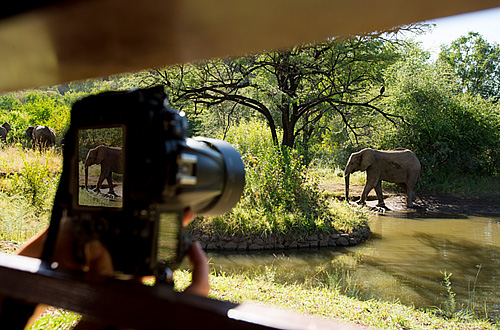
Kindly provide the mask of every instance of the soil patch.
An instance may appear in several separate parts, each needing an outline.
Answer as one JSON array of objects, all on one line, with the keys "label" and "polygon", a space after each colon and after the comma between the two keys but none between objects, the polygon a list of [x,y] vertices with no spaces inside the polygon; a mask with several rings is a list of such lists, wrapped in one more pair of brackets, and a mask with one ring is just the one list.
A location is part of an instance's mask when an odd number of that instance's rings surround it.
[{"label": "soil patch", "polygon": [[[444,216],[448,214],[483,215],[500,216],[500,196],[457,196],[441,194],[421,192],[416,192],[416,200],[414,203],[414,208],[410,209],[406,207],[405,196],[401,191],[391,191],[383,190],[384,198],[387,209],[385,212],[402,212],[409,213],[413,212]],[[337,197],[341,200],[344,198],[344,190],[345,188],[343,184],[323,184],[322,187],[325,191]],[[362,192],[364,186],[354,185],[351,184],[349,192],[352,200],[358,199]],[[371,191],[368,197],[367,206],[374,209],[377,202],[375,191]]]}]

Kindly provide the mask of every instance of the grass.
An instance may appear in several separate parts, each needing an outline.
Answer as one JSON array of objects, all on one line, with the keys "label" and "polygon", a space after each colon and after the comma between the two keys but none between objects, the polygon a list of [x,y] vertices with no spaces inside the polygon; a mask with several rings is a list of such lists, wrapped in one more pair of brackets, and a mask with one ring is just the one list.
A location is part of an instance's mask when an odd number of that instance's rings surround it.
[{"label": "grass", "polygon": [[66,310],[52,308],[48,308],[46,312],[40,316],[37,320],[36,319],[28,330],[68,330],[72,329],[77,324],[81,317],[80,315]]},{"label": "grass", "polygon": [[15,195],[11,196],[4,192],[0,192],[0,209],[2,210],[0,213],[0,236],[2,240],[11,241],[19,243],[23,242],[37,233],[47,226],[48,222],[48,215],[44,218],[38,218],[35,207],[31,205],[27,199],[19,195]]},{"label": "grass", "polygon": [[424,183],[424,189],[427,191],[437,193],[443,193],[451,195],[460,196],[494,197],[500,197],[500,189],[498,189],[500,182],[500,176],[494,177],[466,176],[462,177],[442,177],[435,180],[434,182]]},{"label": "grass", "polygon": [[197,217],[195,221],[191,224],[193,230],[205,233],[214,233],[234,235],[253,236],[268,236],[279,235],[290,236],[299,235],[302,233],[325,232],[326,233],[334,231],[351,232],[368,224],[369,212],[365,209],[353,207],[345,203],[341,203],[335,200],[324,201],[329,209],[328,217],[317,218],[312,221],[307,221],[298,217],[291,213],[284,213],[280,219],[268,217],[265,211],[257,209],[249,209],[236,206],[229,216],[217,217]]},{"label": "grass", "polygon": [[[306,284],[292,283],[283,284],[274,282],[269,274],[260,278],[250,278],[244,275],[212,274],[210,278],[211,289],[210,298],[238,303],[248,301],[260,303],[265,305],[293,310],[301,313],[339,321],[344,321],[360,325],[383,329],[499,329],[487,321],[453,318],[444,318],[432,312],[420,310],[394,302],[385,302],[374,299],[364,301],[341,294],[339,290],[333,289],[329,286],[320,286],[312,287]],[[177,271],[176,276],[177,290],[183,290],[190,281],[190,271]]]},{"label": "grass", "polygon": [[3,174],[0,178],[0,221],[0,236],[3,241],[23,242],[38,232],[48,224],[52,203],[58,181],[58,174],[62,166],[62,158],[60,154],[52,149],[45,151],[23,150],[15,146],[0,148],[0,166]]}]

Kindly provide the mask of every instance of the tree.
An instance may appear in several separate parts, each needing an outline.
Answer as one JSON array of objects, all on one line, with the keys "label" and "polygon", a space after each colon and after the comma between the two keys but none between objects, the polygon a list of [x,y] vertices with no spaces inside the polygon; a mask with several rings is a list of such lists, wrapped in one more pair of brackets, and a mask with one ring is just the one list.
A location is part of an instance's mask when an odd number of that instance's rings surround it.
[{"label": "tree", "polygon": [[458,76],[463,90],[472,94],[481,96],[484,99],[497,103],[500,98],[500,47],[497,43],[492,44],[488,43],[479,33],[473,32],[469,32],[467,36],[463,36],[452,42],[450,46],[442,46],[439,59],[451,65],[451,66]]},{"label": "tree", "polygon": [[500,171],[500,118],[497,106],[477,96],[462,92],[458,76],[443,60],[432,63],[425,61],[427,55],[418,48],[407,48],[406,57],[389,68],[386,76],[387,87],[393,91],[390,97],[384,99],[388,111],[403,116],[412,125],[405,125],[397,129],[388,127],[377,130],[376,140],[383,149],[402,147],[411,148],[419,157],[423,166],[424,176],[428,181],[431,177],[435,179],[448,178],[450,174],[459,175],[497,175]]},{"label": "tree", "polygon": [[187,109],[195,116],[206,110],[210,110],[223,104],[232,104],[224,109],[234,111],[241,107],[252,109],[264,117],[269,126],[275,144],[279,144],[277,130],[282,129],[282,145],[294,147],[298,136],[302,135],[304,143],[318,128],[318,124],[325,115],[332,116],[337,114],[355,139],[366,131],[369,119],[360,124],[355,120],[361,114],[369,117],[379,115],[396,124],[404,121],[402,117],[385,112],[377,104],[384,95],[379,92],[383,79],[382,70],[396,60],[399,55],[393,46],[398,40],[384,31],[367,35],[333,39],[321,43],[297,46],[287,50],[270,52],[233,59],[218,59],[150,71],[150,84],[162,84],[166,86],[170,101],[178,108]]}]

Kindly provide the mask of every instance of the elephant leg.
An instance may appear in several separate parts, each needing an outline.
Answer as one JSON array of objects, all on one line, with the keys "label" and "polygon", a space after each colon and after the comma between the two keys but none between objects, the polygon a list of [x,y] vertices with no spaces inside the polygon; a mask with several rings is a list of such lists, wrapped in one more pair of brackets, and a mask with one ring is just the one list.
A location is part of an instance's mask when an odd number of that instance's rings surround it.
[{"label": "elephant leg", "polygon": [[100,188],[101,190],[102,183],[107,176],[107,174],[101,168],[101,172],[99,177],[98,180],[95,190],[96,192],[100,193]]},{"label": "elephant leg", "polygon": [[407,206],[408,208],[412,208],[413,206],[413,200],[415,199],[415,195],[412,186],[408,186],[407,193]]},{"label": "elephant leg", "polygon": [[108,185],[109,185],[109,189],[108,194],[111,195],[117,196],[115,192],[114,193],[114,189],[112,181],[112,172],[110,171],[106,179],[107,179]]},{"label": "elephant leg", "polygon": [[385,204],[382,191],[381,184],[381,180],[379,180],[375,187],[375,191],[377,196],[378,202],[377,206],[382,207],[386,206],[385,205]]},{"label": "elephant leg", "polygon": [[372,182],[367,180],[367,181],[364,187],[361,197],[359,201],[359,203],[365,203],[367,199],[367,197],[369,193],[375,186],[376,185]]},{"label": "elephant leg", "polygon": [[415,198],[415,196],[413,190],[413,185],[412,185],[409,183],[398,183],[398,187],[399,186],[402,188],[406,195],[406,205],[408,208],[412,208],[413,206],[413,201]]}]

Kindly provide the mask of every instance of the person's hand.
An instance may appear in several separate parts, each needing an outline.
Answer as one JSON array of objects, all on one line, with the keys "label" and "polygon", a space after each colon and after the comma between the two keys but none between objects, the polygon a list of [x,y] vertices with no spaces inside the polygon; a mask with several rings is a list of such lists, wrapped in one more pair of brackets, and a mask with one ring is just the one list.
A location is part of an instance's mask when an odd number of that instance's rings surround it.
[{"label": "person's hand", "polygon": [[[195,294],[202,296],[207,296],[209,292],[210,288],[209,283],[209,268],[207,260],[204,252],[198,242],[193,242],[190,246],[188,253],[189,258],[192,270],[192,282],[184,292]],[[183,226],[186,227],[194,218],[194,213],[190,209],[186,209],[183,215]]]},{"label": "person's hand", "polygon": [[[75,262],[73,253],[74,239],[74,233],[68,218],[64,217],[61,222],[60,228],[57,237],[52,260],[56,262],[62,267],[74,270],[84,270],[90,275],[101,275],[108,276],[113,275],[114,271],[110,254],[107,248],[100,242],[96,240],[87,242],[84,247],[85,259],[85,264],[82,265]],[[34,237],[27,241],[20,249],[17,254],[35,258],[40,258],[47,238],[48,227]]]},{"label": "person's hand", "polygon": [[209,279],[209,268],[207,260],[204,252],[198,242],[193,242],[190,247],[189,252],[189,257],[191,265],[192,271],[192,281],[190,285],[186,288],[185,292],[202,296],[207,296],[210,290]]},{"label": "person's hand", "polygon": [[[53,256],[53,261],[58,262],[60,266],[71,269],[78,269],[86,271],[90,275],[99,275],[110,276],[114,273],[111,256],[104,244],[97,240],[90,241],[84,246],[85,260],[85,264],[83,267],[75,262],[73,256],[74,233],[69,222],[64,219],[61,222],[60,231],[57,238]],[[210,289],[208,277],[209,273],[209,268],[205,254],[198,242],[195,242],[191,244],[188,254],[192,269],[192,283],[186,288],[185,292],[202,296],[207,296]],[[17,253],[21,255],[40,259],[47,236],[47,228],[26,242]],[[194,213],[190,210],[186,210],[183,215],[182,226],[187,226],[194,218]],[[32,323],[36,318],[44,312],[47,306],[43,305],[39,305],[30,319],[28,325]],[[83,319],[79,325],[78,329],[96,328]]]},{"label": "person's hand", "polygon": [[[64,218],[61,222],[60,231],[57,238],[56,245],[54,250],[53,261],[58,262],[60,266],[71,269],[78,269],[86,271],[90,275],[101,275],[110,276],[114,273],[111,256],[104,244],[97,240],[87,242],[84,248],[85,256],[85,264],[83,267],[75,262],[73,255],[74,233],[67,218]],[[191,244],[188,254],[192,270],[192,284],[184,291],[194,294],[207,296],[210,289],[208,280],[209,274],[209,268],[205,254],[198,242],[195,242]],[[48,230],[46,229],[25,243],[17,253],[20,255],[37,258],[41,257]],[[182,224],[185,228],[194,218],[194,214],[191,210],[186,209],[183,214]]]}]

